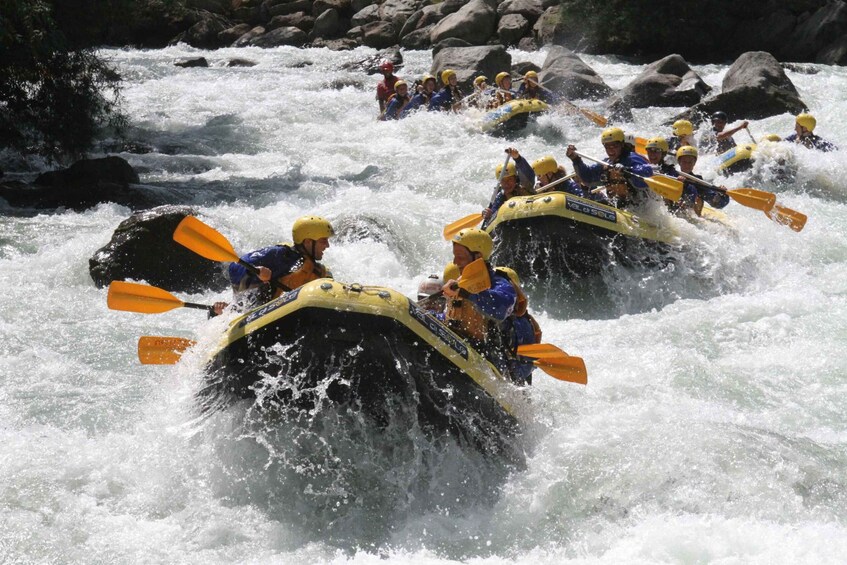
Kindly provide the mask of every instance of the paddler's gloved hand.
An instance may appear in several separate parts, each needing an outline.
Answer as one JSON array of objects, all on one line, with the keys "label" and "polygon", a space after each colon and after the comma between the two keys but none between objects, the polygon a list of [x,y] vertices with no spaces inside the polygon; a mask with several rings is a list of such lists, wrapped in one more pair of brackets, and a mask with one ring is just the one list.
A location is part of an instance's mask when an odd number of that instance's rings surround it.
[{"label": "paddler's gloved hand", "polygon": [[450,298],[465,298],[470,295],[466,290],[460,288],[457,281],[451,278],[442,288],[443,294]]},{"label": "paddler's gloved hand", "polygon": [[258,271],[258,275],[259,279],[263,282],[269,282],[272,274],[271,270],[263,266],[259,266],[257,269]]},{"label": "paddler's gloved hand", "polygon": [[570,159],[575,163],[581,161],[581,158],[576,154],[577,148],[573,145],[568,145],[566,152],[566,156]]}]

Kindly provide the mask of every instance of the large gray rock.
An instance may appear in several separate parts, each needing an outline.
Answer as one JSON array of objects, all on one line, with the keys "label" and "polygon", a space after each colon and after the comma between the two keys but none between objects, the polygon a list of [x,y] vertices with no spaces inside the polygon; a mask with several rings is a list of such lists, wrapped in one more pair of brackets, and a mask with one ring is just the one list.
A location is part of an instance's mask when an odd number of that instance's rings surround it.
[{"label": "large gray rock", "polygon": [[398,32],[396,27],[389,21],[376,21],[361,26],[362,32],[362,41],[365,46],[376,48],[383,48],[390,47],[398,43]]},{"label": "large gray rock", "polygon": [[174,43],[182,42],[197,48],[206,49],[213,49],[227,45],[219,38],[219,34],[232,27],[232,23],[222,16],[205,11],[200,13],[200,19],[183,33],[173,40]]},{"label": "large gray rock", "polygon": [[798,114],[806,108],[805,103],[801,100],[795,87],[785,73],[779,62],[769,53],[757,51],[741,54],[727,72],[722,83],[722,90],[719,94],[711,96],[679,116],[695,121],[716,111],[721,110],[739,118],[760,119],[785,113]]},{"label": "large gray rock", "polygon": [[464,40],[457,38],[448,38],[443,40],[432,46],[432,54],[434,58],[441,49],[448,48],[459,48],[474,47],[470,43]]},{"label": "large gray rock", "polygon": [[295,27],[305,32],[309,32],[313,29],[315,22],[315,18],[302,11],[291,14],[274,16],[265,27],[267,31],[272,31],[279,28],[286,27]]},{"label": "large gray rock", "polygon": [[540,17],[544,10],[542,7],[541,0],[506,0],[497,6],[497,12],[500,17],[511,14],[519,14],[523,16],[531,22],[535,22]]},{"label": "large gray rock", "polygon": [[351,23],[354,28],[369,23],[380,20],[379,11],[379,6],[375,4],[372,4],[355,13],[351,19]]},{"label": "large gray rock", "polygon": [[328,39],[329,40],[320,38],[313,41],[311,45],[314,47],[325,47],[333,51],[345,51],[354,49],[360,45],[360,43],[354,39],[345,37],[346,38]]},{"label": "large gray rock", "polygon": [[330,8],[321,13],[315,20],[313,29],[310,35],[314,38],[321,38],[330,39],[338,35],[340,28],[340,18],[339,13],[336,9]]},{"label": "large gray rock", "polygon": [[218,41],[223,45],[230,45],[235,41],[246,33],[250,31],[251,27],[248,23],[242,23],[224,30],[218,34]]},{"label": "large gray rock", "polygon": [[399,31],[403,26],[408,18],[419,9],[419,0],[385,0],[380,6],[380,19],[389,22]]},{"label": "large gray rock", "polygon": [[316,17],[329,9],[335,9],[339,16],[350,18],[353,14],[351,0],[314,0],[312,8],[312,15]]},{"label": "large gray rock", "polygon": [[575,54],[567,48],[559,46],[553,46],[549,50],[539,75],[540,82],[547,88],[566,98],[600,98],[608,96],[611,92],[610,88],[597,73],[587,65]]},{"label": "large gray rock", "polygon": [[221,265],[200,256],[183,246],[173,241],[173,233],[176,227],[186,216],[196,214],[191,208],[180,206],[164,206],[135,214],[120,224],[107,245],[95,252],[89,261],[89,272],[96,286],[101,289],[115,280],[143,280],[150,284],[175,292],[198,292],[210,288],[218,290],[225,288],[227,284]]},{"label": "large gray rock", "polygon": [[542,45],[554,44],[562,41],[565,30],[565,27],[562,21],[561,10],[561,6],[556,5],[548,8],[544,11],[535,23],[533,27],[533,35],[537,44]]},{"label": "large gray rock", "polygon": [[497,33],[500,41],[503,45],[511,46],[517,44],[519,40],[523,37],[530,28],[530,23],[527,18],[520,14],[509,14],[501,17],[498,23]]},{"label": "large gray rock", "polygon": [[456,72],[460,87],[466,92],[470,93],[473,79],[480,74],[493,78],[498,72],[507,71],[511,68],[511,57],[502,45],[495,46],[446,47],[439,50],[434,56],[431,69],[431,73],[437,76],[445,69],[452,69]]},{"label": "large gray rock", "polygon": [[652,63],[646,67],[644,71],[623,89],[618,95],[629,107],[640,108],[655,106],[691,106],[698,102],[712,90],[679,54],[673,54]]},{"label": "large gray rock", "polygon": [[793,60],[808,60],[822,63],[833,64],[831,60],[823,60],[830,58],[833,51],[837,51],[837,44],[843,44],[845,36],[847,36],[847,3],[842,0],[829,1],[822,7],[816,11],[796,28],[787,43],[790,47],[791,54]]},{"label": "large gray rock", "polygon": [[404,49],[413,50],[424,50],[431,47],[430,36],[431,31],[435,24],[433,24],[411,32],[401,37],[400,44]]},{"label": "large gray rock", "polygon": [[401,39],[410,33],[425,27],[432,27],[443,19],[448,14],[444,12],[445,2],[428,5],[417,11],[408,18],[401,29],[400,34]]},{"label": "large gray rock", "polygon": [[311,0],[293,0],[295,1],[275,5],[268,8],[268,19],[274,18],[274,16],[291,14],[299,12],[311,12],[312,6]]},{"label": "large gray rock", "polygon": [[475,45],[484,45],[496,31],[497,15],[494,0],[472,0],[456,12],[447,16],[433,28],[430,39],[433,44],[448,38],[459,38]]},{"label": "large gray rock", "polygon": [[351,5],[351,9],[355,14],[368,6],[377,4],[376,0],[352,0]]},{"label": "large gray rock", "polygon": [[250,45],[265,48],[271,48],[286,45],[301,47],[307,43],[308,37],[305,32],[295,27],[281,27],[266,33],[255,38],[250,41]]},{"label": "large gray rock", "polygon": [[256,26],[233,42],[232,47],[242,47],[250,44],[255,39],[266,33],[267,29],[261,26]]}]

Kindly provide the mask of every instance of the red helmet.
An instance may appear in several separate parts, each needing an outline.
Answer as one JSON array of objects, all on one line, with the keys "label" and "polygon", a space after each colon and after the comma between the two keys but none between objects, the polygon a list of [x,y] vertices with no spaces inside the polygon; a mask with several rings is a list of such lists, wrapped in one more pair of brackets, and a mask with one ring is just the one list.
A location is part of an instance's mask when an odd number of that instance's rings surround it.
[{"label": "red helmet", "polygon": [[389,61],[385,60],[380,64],[379,69],[380,71],[385,72],[393,72],[394,70],[394,65]]}]

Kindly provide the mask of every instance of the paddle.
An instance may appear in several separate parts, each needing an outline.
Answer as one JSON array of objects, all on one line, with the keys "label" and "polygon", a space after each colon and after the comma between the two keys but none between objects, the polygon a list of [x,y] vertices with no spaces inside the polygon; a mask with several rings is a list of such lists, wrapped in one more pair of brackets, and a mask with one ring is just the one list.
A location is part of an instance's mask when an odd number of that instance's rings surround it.
[{"label": "paddle", "polygon": [[[173,236],[173,240],[198,254],[213,261],[226,262],[236,262],[245,267],[253,276],[259,277],[259,270],[253,265],[241,259],[236,253],[229,241],[222,234],[193,216],[186,216],[175,229]],[[272,278],[269,283],[272,287],[284,291],[289,290]]]},{"label": "paddle", "polygon": [[554,378],[583,385],[587,384],[587,371],[582,358],[569,355],[555,345],[549,344],[530,344],[517,347],[517,355],[534,359],[533,364]]},{"label": "paddle", "polygon": [[[578,106],[566,99],[557,95],[554,91],[546,87],[538,81],[532,81],[541,89],[556,96],[560,102],[562,102],[572,110],[580,113],[589,120],[599,126],[604,127],[608,124],[608,119],[597,113],[587,109]],[[513,82],[525,81],[525,78],[519,78]]]},{"label": "paddle", "polygon": [[726,189],[712,184],[687,173],[679,172],[680,176],[684,177],[692,182],[719,192],[725,193],[741,205],[767,212],[773,208],[776,201],[776,196],[772,193],[752,188]]},{"label": "paddle", "polygon": [[175,296],[160,288],[141,284],[122,281],[113,281],[109,287],[107,295],[107,304],[110,309],[150,314],[166,312],[176,308],[184,307],[214,311],[212,306],[182,301]]},{"label": "paddle", "polygon": [[[487,265],[483,259],[479,258],[465,266],[457,283],[456,287],[464,290],[470,294],[476,294],[490,288],[491,284],[490,276]],[[430,300],[438,298],[444,294],[442,289],[417,302],[418,307]]]},{"label": "paddle", "polygon": [[757,143],[755,138],[749,129],[749,127],[746,127],[744,128],[750,138],[752,142],[753,143]]},{"label": "paddle", "polygon": [[649,141],[645,138],[639,137],[635,137],[635,152],[643,156],[647,156],[647,151],[646,146]]},{"label": "paddle", "polygon": [[764,211],[767,217],[776,222],[787,226],[794,231],[799,232],[803,229],[808,218],[805,214],[791,209],[775,203],[774,208],[769,211]]},{"label": "paddle", "polygon": [[185,338],[158,336],[141,336],[138,342],[138,358],[142,364],[155,364],[160,365],[177,363],[186,350],[196,344],[196,342]]},{"label": "paddle", "polygon": [[[482,214],[477,213],[468,215],[445,226],[443,234],[445,240],[450,240],[457,233],[463,229],[473,227],[480,223],[483,218]],[[550,188],[558,185],[576,177],[576,173],[572,173],[560,179],[558,179],[538,189],[545,192],[538,192],[541,194],[548,192]]]},{"label": "paddle", "polygon": [[[683,182],[666,176],[659,176],[645,177],[625,169],[624,174],[638,178],[645,182],[649,188],[664,198],[674,201],[679,200],[682,195],[683,189]],[[608,163],[580,153],[576,152],[579,157],[590,160],[603,165],[610,166]]]}]

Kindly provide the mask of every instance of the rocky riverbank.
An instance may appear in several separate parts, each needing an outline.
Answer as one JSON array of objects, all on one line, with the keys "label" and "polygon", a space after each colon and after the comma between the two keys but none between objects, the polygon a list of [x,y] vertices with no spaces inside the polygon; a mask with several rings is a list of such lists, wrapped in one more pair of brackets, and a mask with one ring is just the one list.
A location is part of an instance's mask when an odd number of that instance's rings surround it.
[{"label": "rocky riverbank", "polygon": [[147,10],[144,17],[114,30],[109,41],[153,47],[179,42],[206,49],[236,46],[276,47],[282,45],[324,47],[341,50],[364,45],[376,48],[428,49],[444,41],[467,46],[499,45],[530,50],[558,44],[580,52],[614,54],[648,60],[676,52],[692,62],[726,62],[747,51],[766,50],[783,61],[847,64],[847,3],[843,0],[802,0],[728,4],[721,2],[680,3],[666,7],[643,5],[637,2],[580,0],[405,0],[186,0],[166,11]]}]

